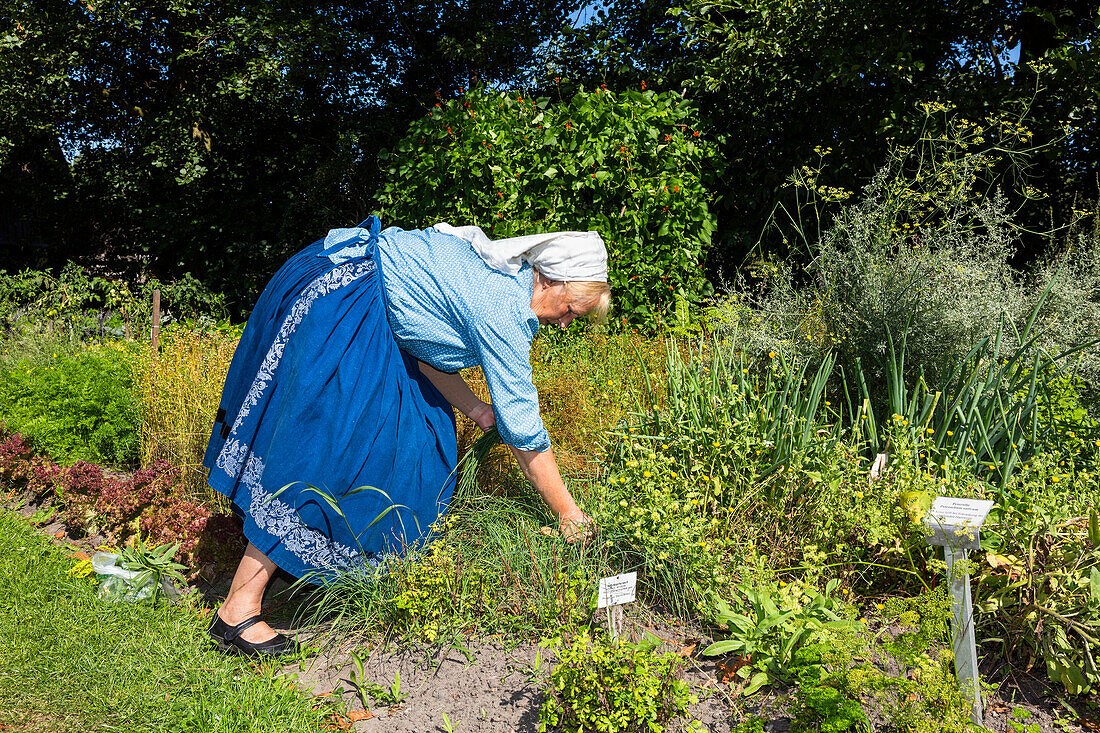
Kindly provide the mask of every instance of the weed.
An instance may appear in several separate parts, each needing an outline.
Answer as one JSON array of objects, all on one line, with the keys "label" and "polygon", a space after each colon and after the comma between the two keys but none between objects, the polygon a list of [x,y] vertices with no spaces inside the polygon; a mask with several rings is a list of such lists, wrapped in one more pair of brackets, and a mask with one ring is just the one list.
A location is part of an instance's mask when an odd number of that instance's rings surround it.
[{"label": "weed", "polygon": [[376,683],[365,680],[361,663],[357,659],[356,670],[359,676],[358,681],[352,680],[365,707],[367,706],[364,694],[369,695],[375,702],[390,706],[399,705],[407,698],[407,692],[401,691],[400,675],[399,671],[395,671],[395,678],[386,689]]},{"label": "weed", "polygon": [[354,688],[364,709],[369,709],[370,705],[367,699],[370,693],[370,683],[367,679],[364,668],[364,660],[359,651],[354,651],[351,655],[354,670],[349,673],[349,682]]}]

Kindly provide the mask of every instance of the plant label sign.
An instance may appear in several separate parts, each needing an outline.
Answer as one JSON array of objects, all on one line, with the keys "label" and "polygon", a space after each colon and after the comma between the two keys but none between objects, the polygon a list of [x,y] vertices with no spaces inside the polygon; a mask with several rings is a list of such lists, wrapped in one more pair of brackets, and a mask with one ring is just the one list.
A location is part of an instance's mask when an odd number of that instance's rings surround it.
[{"label": "plant label sign", "polygon": [[936,497],[924,519],[924,529],[927,542],[931,545],[962,549],[978,549],[980,545],[978,535],[980,529],[993,505],[993,501],[947,497]]},{"label": "plant label sign", "polygon": [[602,578],[599,583],[598,599],[597,608],[603,608],[619,605],[635,601],[637,578],[637,572],[631,572],[606,578]]},{"label": "plant label sign", "polygon": [[924,519],[925,536],[929,544],[943,547],[953,611],[952,627],[956,674],[963,692],[971,699],[971,719],[977,725],[982,725],[983,713],[980,691],[972,599],[967,562],[969,549],[979,549],[979,531],[993,505],[993,501],[947,497],[936,497]]}]

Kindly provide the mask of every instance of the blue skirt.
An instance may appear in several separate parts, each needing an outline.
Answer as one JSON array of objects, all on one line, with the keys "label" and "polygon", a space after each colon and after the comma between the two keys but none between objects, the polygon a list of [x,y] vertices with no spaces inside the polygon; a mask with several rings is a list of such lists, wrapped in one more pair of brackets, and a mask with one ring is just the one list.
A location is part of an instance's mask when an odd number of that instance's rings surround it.
[{"label": "blue skirt", "polygon": [[399,350],[387,321],[381,279],[375,258],[369,254],[337,265],[319,254],[324,242],[316,242],[290,259],[269,282],[249,319],[229,369],[216,422],[204,457],[211,487],[228,497],[243,517],[247,540],[288,573],[323,583],[341,573],[357,573],[379,563],[381,558],[416,543],[446,508],[452,495],[457,454],[454,412],[448,402],[419,372],[415,360]]}]

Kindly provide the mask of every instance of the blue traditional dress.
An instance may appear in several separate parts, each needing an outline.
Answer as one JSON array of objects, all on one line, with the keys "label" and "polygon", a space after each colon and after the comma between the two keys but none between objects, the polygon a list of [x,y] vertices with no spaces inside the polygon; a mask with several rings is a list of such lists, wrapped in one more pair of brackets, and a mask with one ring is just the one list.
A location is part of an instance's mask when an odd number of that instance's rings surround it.
[{"label": "blue traditional dress", "polygon": [[486,376],[502,441],[525,450],[545,450],[551,444],[539,416],[537,395],[532,384],[529,350],[539,322],[530,307],[533,273],[526,264],[515,277],[487,267],[468,241],[435,231],[380,230],[374,216],[360,227],[336,231],[293,256],[274,276],[258,299],[231,364],[205,459],[211,486],[229,498],[244,518],[246,538],[287,573],[322,580],[339,571],[355,571],[378,563],[383,555],[416,543],[450,503],[457,452],[453,409],[417,368],[417,358],[446,373],[480,364]]}]

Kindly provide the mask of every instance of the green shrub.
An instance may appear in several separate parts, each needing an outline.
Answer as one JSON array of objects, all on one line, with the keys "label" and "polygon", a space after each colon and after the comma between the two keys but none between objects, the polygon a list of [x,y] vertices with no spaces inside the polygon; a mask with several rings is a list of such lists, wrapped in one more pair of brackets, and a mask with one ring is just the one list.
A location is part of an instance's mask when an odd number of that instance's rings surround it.
[{"label": "green shrub", "polygon": [[1040,346],[1051,352],[1092,342],[1092,346],[1073,356],[1069,364],[1076,378],[1082,381],[1075,387],[1082,394],[1084,407],[1091,407],[1091,418],[1100,421],[1100,346],[1094,342],[1100,335],[1100,212],[1095,212],[1087,230],[1067,237],[1064,245],[1032,279],[1032,287],[1040,289],[1048,282],[1053,282],[1050,297],[1041,315],[1040,327]]},{"label": "green shrub", "polygon": [[[1094,342],[1100,332],[1100,229],[1070,236],[1067,245],[1034,273],[1021,272],[1011,264],[1019,248],[1019,211],[1010,211],[996,187],[1014,186],[1025,200],[1042,198],[1021,176],[1016,179],[989,177],[1010,161],[1017,167],[1034,151],[1019,120],[1001,116],[978,122],[962,119],[942,105],[925,105],[927,131],[915,147],[890,149],[885,165],[856,199],[846,204],[827,222],[820,218],[821,205],[844,201],[817,183],[822,170],[804,166],[789,179],[809,200],[790,216],[789,234],[800,237],[811,262],[804,268],[769,260],[749,269],[758,280],[750,290],[746,281],[710,311],[710,321],[721,337],[754,357],[772,351],[815,364],[833,353],[846,369],[849,391],[862,394],[859,373],[876,405],[884,401],[891,380],[889,357],[905,339],[904,379],[908,386],[921,377],[934,389],[940,387],[958,359],[977,346],[989,366],[999,338],[1002,357],[1030,339],[1023,361],[1039,350],[1053,356],[1069,348],[1080,348],[1063,363],[1092,385],[1100,384],[1100,347]],[[1074,211],[1075,222],[1089,212]]]},{"label": "green shrub", "polygon": [[553,230],[596,230],[604,237],[609,251],[610,279],[617,315],[633,324],[651,324],[654,317],[674,314],[677,302],[696,301],[709,287],[701,274],[701,260],[715,226],[702,178],[715,148],[700,135],[694,108],[675,93],[593,91],[579,93],[564,104],[477,88],[461,98],[437,104],[430,114],[412,125],[409,133],[389,155],[387,180],[379,195],[387,222],[416,229],[440,222],[479,225],[492,239]]},{"label": "green shrub", "polygon": [[137,286],[122,280],[91,275],[80,265],[69,261],[56,276],[48,270],[25,270],[13,275],[0,270],[0,336],[15,340],[43,329],[63,335],[72,342],[79,342],[92,335],[135,336],[148,335],[150,329],[153,291],[161,290],[161,323],[179,320],[200,320],[209,325],[228,316],[224,295],[213,292],[188,272],[166,284],[153,278]]},{"label": "green shrub", "polygon": [[604,733],[658,733],[675,718],[686,714],[688,706],[698,701],[685,681],[679,678],[680,663],[676,654],[656,654],[651,643],[635,644],[592,639],[588,634],[580,634],[569,644],[557,648],[558,662],[553,669],[546,687],[547,699],[540,712],[540,731],[560,730],[566,733],[597,731]]},{"label": "green shrub", "polygon": [[71,354],[59,353],[39,361],[23,360],[0,372],[0,418],[10,431],[22,433],[36,449],[65,464],[79,460],[120,465],[135,463],[138,450],[138,408],[133,394],[129,357],[124,346],[104,345]]}]

